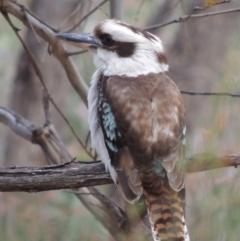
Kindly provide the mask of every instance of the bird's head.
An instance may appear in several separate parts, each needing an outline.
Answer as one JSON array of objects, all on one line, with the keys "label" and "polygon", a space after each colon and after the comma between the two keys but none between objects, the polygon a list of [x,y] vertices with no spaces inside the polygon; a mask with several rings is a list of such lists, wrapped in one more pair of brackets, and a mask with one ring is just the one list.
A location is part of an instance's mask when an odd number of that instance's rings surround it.
[{"label": "bird's head", "polygon": [[166,57],[161,40],[157,36],[125,23],[114,19],[109,19],[103,21],[96,26],[91,34],[66,33],[58,34],[57,37],[61,38],[69,43],[78,47],[90,50],[93,53],[95,66],[102,71],[104,75],[108,76],[115,75],[124,75],[134,77],[141,75],[145,75],[149,73],[155,73],[166,72],[168,68]]}]

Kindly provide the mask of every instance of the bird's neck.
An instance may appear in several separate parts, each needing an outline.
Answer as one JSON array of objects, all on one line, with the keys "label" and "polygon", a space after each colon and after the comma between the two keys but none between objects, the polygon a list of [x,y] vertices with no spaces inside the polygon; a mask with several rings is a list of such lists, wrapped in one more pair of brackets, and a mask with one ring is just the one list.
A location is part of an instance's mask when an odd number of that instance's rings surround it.
[{"label": "bird's neck", "polygon": [[168,64],[163,62],[158,61],[157,57],[151,53],[145,52],[136,52],[133,56],[125,58],[117,56],[117,53],[104,50],[102,50],[96,54],[94,54],[94,63],[97,69],[101,71],[105,76],[111,76],[116,75],[120,76],[124,75],[130,77],[136,77],[140,75],[146,75],[150,73],[163,73],[168,71]]}]

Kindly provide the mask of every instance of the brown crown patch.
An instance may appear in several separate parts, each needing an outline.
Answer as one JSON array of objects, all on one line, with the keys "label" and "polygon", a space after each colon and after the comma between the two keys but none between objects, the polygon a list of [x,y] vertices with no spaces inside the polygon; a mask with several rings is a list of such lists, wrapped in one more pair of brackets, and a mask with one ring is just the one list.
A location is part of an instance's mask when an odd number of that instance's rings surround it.
[{"label": "brown crown patch", "polygon": [[124,27],[128,28],[134,32],[134,33],[143,35],[144,37],[150,40],[154,40],[157,41],[157,38],[153,35],[152,34],[137,27],[131,25],[125,24],[127,23],[120,22],[119,25],[126,26]]},{"label": "brown crown patch", "polygon": [[97,25],[96,26],[94,30],[95,35],[98,37],[102,35],[103,33],[102,28],[102,24],[101,23]]}]

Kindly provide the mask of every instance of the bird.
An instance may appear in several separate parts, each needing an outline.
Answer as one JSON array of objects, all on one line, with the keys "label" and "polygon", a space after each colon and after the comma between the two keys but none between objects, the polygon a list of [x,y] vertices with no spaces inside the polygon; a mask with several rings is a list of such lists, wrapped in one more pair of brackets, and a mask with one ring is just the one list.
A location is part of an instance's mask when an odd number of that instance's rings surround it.
[{"label": "bird", "polygon": [[163,43],[159,37],[139,28],[115,19],[106,19],[96,25],[92,33],[58,33],[57,37],[74,46],[89,50],[93,56],[93,60],[96,70],[92,77],[88,97],[88,121],[91,134],[92,145],[96,150],[115,183],[120,185],[125,199],[131,203],[135,203],[143,195],[145,200],[154,241],[190,241],[184,215],[185,195],[185,175],[184,152],[186,127],[185,122],[185,110],[182,96],[177,86],[167,75],[169,67]]}]

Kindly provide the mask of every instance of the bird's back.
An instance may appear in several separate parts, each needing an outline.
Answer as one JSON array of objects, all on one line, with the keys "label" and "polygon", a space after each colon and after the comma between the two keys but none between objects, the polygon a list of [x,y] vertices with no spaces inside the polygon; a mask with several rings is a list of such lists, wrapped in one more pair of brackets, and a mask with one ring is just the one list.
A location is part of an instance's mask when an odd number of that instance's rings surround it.
[{"label": "bird's back", "polygon": [[[111,110],[115,119],[117,129],[121,134],[121,146],[118,147],[119,154],[123,148],[127,148],[128,152],[124,151],[125,156],[118,159],[119,156],[114,153],[116,158],[112,158],[116,169],[124,167],[127,174],[127,181],[124,185],[129,184],[132,189],[141,182],[143,192],[145,197],[153,232],[158,234],[162,241],[174,240],[175,241],[186,240],[186,230],[183,211],[183,200],[179,197],[178,192],[183,186],[185,173],[183,159],[184,154],[182,142],[184,126],[184,111],[182,98],[178,89],[171,79],[164,74],[150,74],[147,76],[129,77],[123,76],[114,76],[102,78],[101,89],[107,103],[111,106]],[[128,164],[130,159],[132,164],[128,166],[122,164],[126,158]],[[137,184],[133,183],[137,180]]]}]

